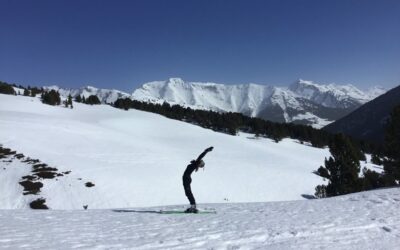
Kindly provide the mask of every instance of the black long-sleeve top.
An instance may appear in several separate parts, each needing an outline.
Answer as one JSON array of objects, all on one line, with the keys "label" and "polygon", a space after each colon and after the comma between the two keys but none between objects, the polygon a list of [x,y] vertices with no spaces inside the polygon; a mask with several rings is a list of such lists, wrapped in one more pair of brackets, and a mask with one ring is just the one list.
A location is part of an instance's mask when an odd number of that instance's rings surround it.
[{"label": "black long-sleeve top", "polygon": [[203,151],[205,152],[201,153],[195,161],[193,161],[189,164],[184,172],[183,177],[185,179],[190,179],[193,172],[195,170],[202,159],[207,153],[207,151]]}]

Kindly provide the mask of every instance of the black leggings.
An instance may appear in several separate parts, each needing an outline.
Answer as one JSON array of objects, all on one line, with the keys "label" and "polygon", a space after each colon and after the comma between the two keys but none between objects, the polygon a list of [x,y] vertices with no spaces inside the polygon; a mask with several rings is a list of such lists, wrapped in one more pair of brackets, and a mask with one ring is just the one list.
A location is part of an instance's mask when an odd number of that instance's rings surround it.
[{"label": "black leggings", "polygon": [[185,192],[185,194],[189,200],[189,201],[191,205],[195,205],[196,204],[195,199],[192,193],[190,183],[191,185],[191,178],[183,178],[183,184]]}]

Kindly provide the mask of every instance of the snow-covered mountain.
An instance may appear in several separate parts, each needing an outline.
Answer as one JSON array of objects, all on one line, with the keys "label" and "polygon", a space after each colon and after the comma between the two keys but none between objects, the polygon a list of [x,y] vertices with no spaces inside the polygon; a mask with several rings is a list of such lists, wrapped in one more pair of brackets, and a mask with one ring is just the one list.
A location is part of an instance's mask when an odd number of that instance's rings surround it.
[{"label": "snow-covered mountain", "polygon": [[202,109],[227,112],[239,112],[249,116],[258,117],[277,122],[292,122],[312,125],[319,128],[345,115],[370,100],[385,92],[383,88],[376,88],[364,92],[351,85],[319,84],[309,81],[299,80],[288,87],[280,87],[264,85],[250,84],[228,85],[214,83],[186,82],[179,78],[171,78],[166,81],[158,81],[146,83],[132,93],[132,98],[137,100],[158,103],[167,102],[171,104],[176,104],[197,109]]},{"label": "snow-covered mountain", "polygon": [[54,85],[52,86],[47,86],[43,87],[43,89],[48,90],[55,90],[59,92],[61,96],[65,98],[66,98],[70,93],[73,98],[79,95],[82,96],[82,94],[86,98],[90,96],[91,95],[96,95],[102,103],[111,103],[115,102],[118,98],[121,98],[130,97],[130,94],[118,90],[110,89],[99,89],[95,87],[91,86],[88,86],[77,89],[71,89],[61,88],[58,86]]},{"label": "snow-covered mountain", "polygon": [[97,95],[102,103],[113,103],[119,98],[130,98],[136,100],[154,103],[161,103],[166,102],[196,109],[211,110],[219,112],[238,112],[250,116],[277,122],[290,122],[301,124],[311,125],[316,128],[321,128],[334,121],[343,117],[365,103],[386,92],[381,86],[362,91],[352,85],[318,84],[311,81],[299,80],[287,87],[282,87],[254,84],[243,84],[233,85],[208,82],[186,82],[179,78],[171,78],[165,81],[156,81],[143,84],[131,94],[112,89],[99,89],[92,86],[88,86],[77,89],[67,89],[56,86],[45,86],[46,90],[55,89],[65,98],[70,94],[74,97],[83,94],[86,98],[91,95]]}]

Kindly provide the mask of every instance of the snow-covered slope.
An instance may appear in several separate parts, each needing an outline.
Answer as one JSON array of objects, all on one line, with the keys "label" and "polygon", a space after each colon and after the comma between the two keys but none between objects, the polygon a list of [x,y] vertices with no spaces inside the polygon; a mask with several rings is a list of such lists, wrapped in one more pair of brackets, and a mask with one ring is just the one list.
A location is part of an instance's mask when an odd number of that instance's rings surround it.
[{"label": "snow-covered slope", "polygon": [[317,84],[310,81],[299,80],[293,84],[288,88],[253,84],[228,85],[213,83],[185,82],[179,78],[171,78],[166,81],[158,81],[146,83],[140,88],[136,89],[132,94],[132,98],[137,100],[158,103],[167,102],[171,104],[176,104],[197,109],[201,109],[230,112],[239,112],[251,116],[255,116],[278,122],[299,122],[313,125],[319,128],[336,119],[343,116],[368,101],[383,93],[383,88],[377,88],[364,92],[351,85],[337,85],[331,84],[327,85]]},{"label": "snow-covered slope", "polygon": [[328,199],[285,202],[218,204],[203,205],[203,207],[217,210],[217,214],[174,214],[170,215],[156,213],[161,209],[184,209],[180,206],[131,209],[73,211],[54,210],[44,211],[12,210],[0,210],[0,248],[11,249],[27,248],[32,249],[307,249],[365,249],[378,250],[397,249],[400,244],[400,188],[395,188],[359,193]]},{"label": "snow-covered slope", "polygon": [[115,102],[118,98],[121,98],[130,97],[130,94],[118,90],[110,89],[99,89],[95,87],[91,86],[88,86],[77,89],[69,89],[61,88],[55,85],[51,86],[48,86],[42,87],[46,90],[54,90],[58,91],[63,98],[66,98],[70,93],[73,98],[79,95],[82,96],[82,94],[86,98],[90,96],[91,95],[96,95],[102,103],[111,103]]},{"label": "snow-covered slope", "polygon": [[[313,194],[315,186],[322,183],[321,179],[311,172],[318,168],[329,154],[328,149],[320,149],[307,146],[290,139],[284,139],[280,144],[264,138],[256,139],[252,135],[244,134],[233,136],[215,132],[190,124],[166,118],[156,114],[133,110],[125,111],[113,108],[107,105],[89,105],[74,103],[74,109],[42,104],[38,98],[4,95],[0,94],[0,144],[57,168],[60,172],[73,171],[61,178],[43,180],[44,186],[37,198],[43,196],[51,209],[80,208],[84,205],[94,208],[148,206],[187,203],[183,190],[181,176],[187,164],[208,146],[214,146],[215,150],[205,157],[206,166],[205,171],[194,173],[193,189],[198,202],[253,202],[302,199],[302,194]],[[26,197],[12,195],[17,185],[22,194],[22,187],[17,184],[21,177],[32,168],[24,164],[14,163],[10,166],[3,162],[5,169],[0,175],[7,175],[8,182],[0,182],[2,193],[0,203],[1,208],[19,208],[26,207]],[[85,182],[94,182],[95,187],[85,188]]]},{"label": "snow-covered slope", "polygon": [[171,104],[176,104],[189,107],[196,109],[209,109],[217,111],[222,111],[239,112],[254,116],[259,112],[260,105],[265,98],[272,95],[275,88],[268,86],[252,84],[234,85],[226,85],[213,83],[185,82],[179,78],[171,78],[167,81],[157,81],[144,84],[142,87],[135,90],[132,95],[133,99],[150,102],[161,103],[165,101]]},{"label": "snow-covered slope", "polygon": [[324,128],[324,130],[334,133],[343,133],[358,139],[369,141],[380,144],[384,141],[385,136],[385,132],[389,119],[391,113],[396,106],[400,105],[400,85],[395,87],[384,94],[369,102],[343,118],[338,120]]},{"label": "snow-covered slope", "polygon": [[[314,102],[325,107],[336,108],[347,108],[366,103],[366,102],[375,97],[383,93],[379,91],[378,87],[371,91],[364,92],[360,90],[351,84],[347,85],[341,85],[329,84],[325,85],[317,84],[311,81],[299,80],[290,86],[289,89],[294,93],[301,97]],[[376,94],[376,96],[370,96],[374,94]]]}]

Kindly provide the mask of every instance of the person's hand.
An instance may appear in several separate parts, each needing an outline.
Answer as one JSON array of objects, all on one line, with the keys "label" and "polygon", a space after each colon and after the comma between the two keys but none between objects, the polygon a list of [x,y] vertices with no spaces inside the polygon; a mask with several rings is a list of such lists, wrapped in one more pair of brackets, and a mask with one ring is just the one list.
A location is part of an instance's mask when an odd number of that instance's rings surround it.
[{"label": "person's hand", "polygon": [[209,152],[213,150],[213,147],[210,147],[205,150],[208,152]]}]

